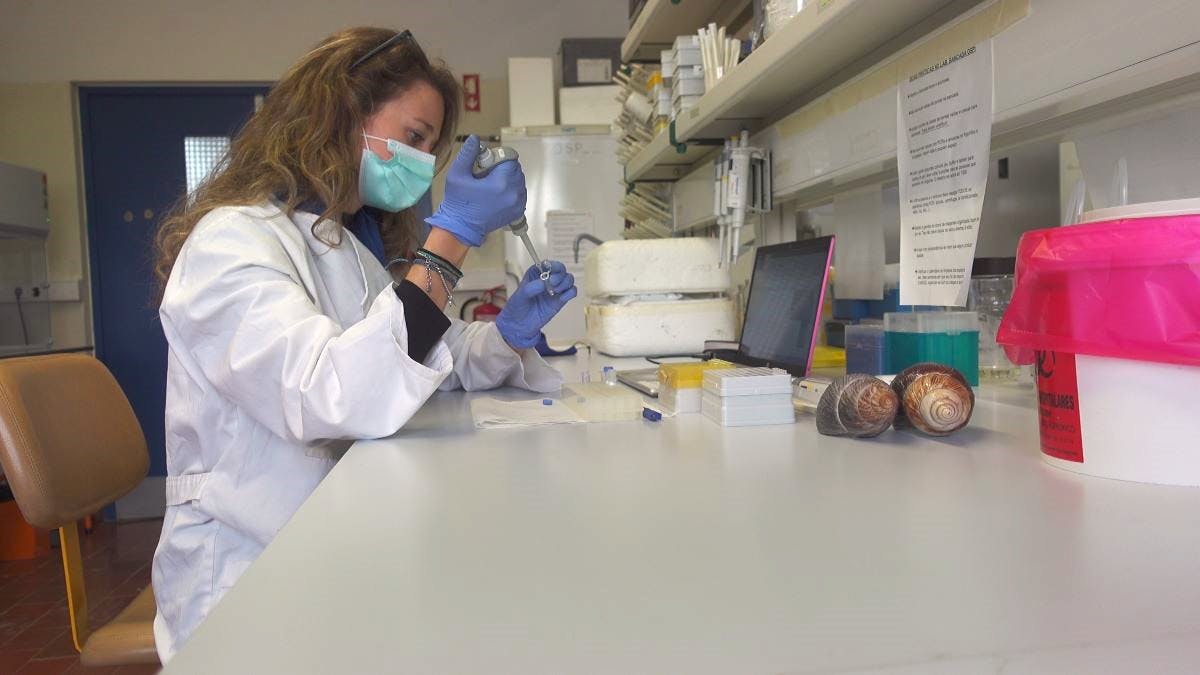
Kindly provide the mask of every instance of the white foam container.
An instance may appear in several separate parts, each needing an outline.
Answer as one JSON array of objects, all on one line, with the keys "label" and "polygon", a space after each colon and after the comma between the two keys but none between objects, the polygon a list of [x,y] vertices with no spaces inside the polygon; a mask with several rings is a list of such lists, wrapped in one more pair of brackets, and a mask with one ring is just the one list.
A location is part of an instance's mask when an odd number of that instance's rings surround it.
[{"label": "white foam container", "polygon": [[710,238],[673,238],[653,240],[616,240],[606,242],[590,251],[585,264],[585,285],[588,296],[593,297],[670,292],[685,293],[724,293],[730,289],[729,269],[719,267],[719,242]]},{"label": "white foam container", "polygon": [[724,398],[736,398],[756,396],[786,396],[790,406],[792,392],[791,377],[785,370],[761,367],[751,368],[717,369],[706,371],[703,376],[703,389],[706,394]]},{"label": "white foam container", "polygon": [[701,408],[704,416],[723,426],[730,427],[793,424],[795,420],[795,413],[790,393],[744,396],[720,397],[706,390],[702,396]]},{"label": "white foam container", "polygon": [[586,309],[587,338],[592,347],[609,356],[646,356],[702,353],[706,339],[735,339],[734,326],[734,307],[731,300],[723,298],[654,302],[641,302],[624,305],[589,304]]}]

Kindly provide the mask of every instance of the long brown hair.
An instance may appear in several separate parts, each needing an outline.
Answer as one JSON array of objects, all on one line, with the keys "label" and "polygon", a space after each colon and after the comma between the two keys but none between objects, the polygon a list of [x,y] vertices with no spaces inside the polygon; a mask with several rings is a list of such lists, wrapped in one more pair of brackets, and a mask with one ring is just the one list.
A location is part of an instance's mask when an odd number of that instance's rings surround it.
[{"label": "long brown hair", "polygon": [[[261,106],[232,141],[229,151],[212,175],[194,192],[181,198],[162,222],[155,237],[155,273],[161,292],[186,239],[202,217],[220,206],[256,204],[274,196],[285,204],[289,216],[306,200],[319,199],[327,208],[313,227],[313,234],[332,247],[341,243],[342,227],[316,227],[327,219],[337,223],[358,199],[358,172],[362,149],[361,129],[366,119],[380,106],[420,81],[427,83],[440,93],[445,106],[441,133],[434,150],[443,167],[457,122],[460,93],[456,78],[442,62],[430,62],[413,39],[401,40],[351,69],[356,60],[397,34],[392,30],[376,28],[350,28],[331,35],[291,66],[270,92]],[[380,228],[389,257],[413,249],[418,225],[412,209],[385,216]]]}]

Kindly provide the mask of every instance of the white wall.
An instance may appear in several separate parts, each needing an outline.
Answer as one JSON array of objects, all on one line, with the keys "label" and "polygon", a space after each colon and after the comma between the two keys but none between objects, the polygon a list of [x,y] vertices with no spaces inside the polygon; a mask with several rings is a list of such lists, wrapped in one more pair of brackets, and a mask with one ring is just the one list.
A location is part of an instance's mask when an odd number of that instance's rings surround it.
[{"label": "white wall", "polygon": [[[102,82],[269,82],[326,35],[346,26],[371,25],[410,29],[430,56],[444,59],[456,73],[477,73],[481,76],[482,112],[463,115],[459,132],[493,134],[508,122],[507,58],[511,56],[556,56],[561,39],[568,37],[622,37],[628,28],[626,0],[500,0],[435,0],[424,2],[398,2],[387,0],[276,0],[184,2],[180,0],[0,0],[0,159],[47,172],[52,225],[48,241],[49,273],[52,280],[83,279],[85,300],[75,303],[53,303],[52,320],[57,347],[72,347],[91,343],[91,334],[85,226],[72,84]],[[503,247],[492,245],[477,253],[475,264],[495,266]]]},{"label": "white wall", "polygon": [[339,0],[333,3],[301,0],[207,0],[199,3],[174,0],[109,0],[104,2],[56,0],[0,0],[0,81],[121,80],[271,80],[321,38],[338,29],[359,24],[409,28],[430,55],[444,58],[455,71],[480,73],[484,78],[504,78],[508,56],[552,56],[563,37],[623,37],[628,27],[626,0],[436,0],[421,2],[399,2],[383,0]]}]

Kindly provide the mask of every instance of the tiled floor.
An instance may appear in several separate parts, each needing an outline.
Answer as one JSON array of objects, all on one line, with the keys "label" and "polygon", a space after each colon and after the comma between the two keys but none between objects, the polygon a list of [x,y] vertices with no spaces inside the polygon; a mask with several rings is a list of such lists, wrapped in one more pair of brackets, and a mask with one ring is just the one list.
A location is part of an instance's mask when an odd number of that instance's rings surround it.
[{"label": "tiled floor", "polygon": [[[125,666],[117,668],[83,668],[72,643],[65,599],[64,579],[59,551],[56,547],[49,555],[30,561],[0,562],[0,675],[53,674],[64,673],[111,674],[156,673],[158,666]],[[161,528],[161,519],[116,525],[100,522],[92,534],[81,537],[90,623],[95,628],[113,619],[150,581],[150,563]]]}]

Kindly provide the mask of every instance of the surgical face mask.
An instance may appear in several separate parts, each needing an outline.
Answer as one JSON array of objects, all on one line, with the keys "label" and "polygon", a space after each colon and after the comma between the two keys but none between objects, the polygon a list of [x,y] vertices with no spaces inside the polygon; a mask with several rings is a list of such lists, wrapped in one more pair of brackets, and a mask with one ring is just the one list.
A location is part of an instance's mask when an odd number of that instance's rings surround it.
[{"label": "surgical face mask", "polygon": [[[360,164],[359,191],[361,203],[389,212],[398,212],[415,204],[430,188],[434,174],[435,157],[393,139],[367,135],[364,130],[364,147]],[[383,160],[366,146],[367,138],[385,142],[392,155],[390,160]]]}]

